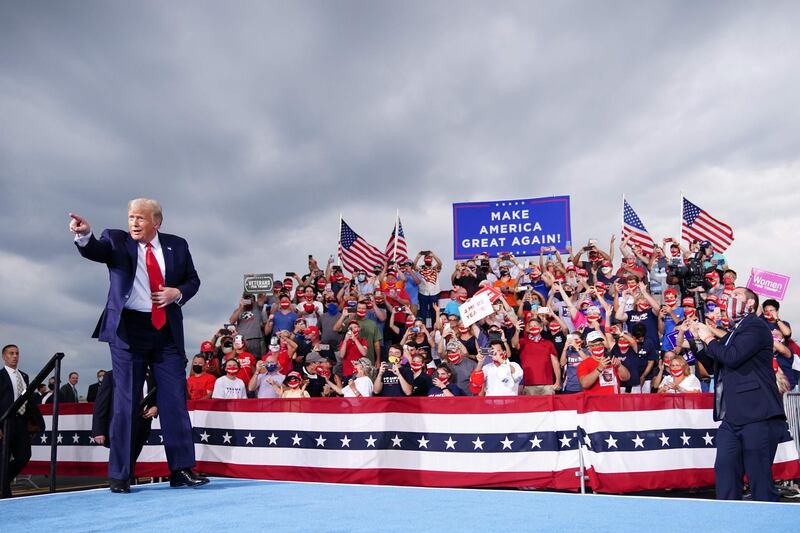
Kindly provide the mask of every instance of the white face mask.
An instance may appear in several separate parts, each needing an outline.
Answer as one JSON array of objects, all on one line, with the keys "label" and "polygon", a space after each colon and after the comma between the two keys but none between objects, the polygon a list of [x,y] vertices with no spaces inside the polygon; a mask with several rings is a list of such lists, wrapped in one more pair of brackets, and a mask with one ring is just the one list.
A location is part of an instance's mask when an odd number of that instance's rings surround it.
[{"label": "white face mask", "polygon": [[612,272],[612,268],[610,267],[604,267],[601,269],[602,273],[607,275],[611,273]]}]

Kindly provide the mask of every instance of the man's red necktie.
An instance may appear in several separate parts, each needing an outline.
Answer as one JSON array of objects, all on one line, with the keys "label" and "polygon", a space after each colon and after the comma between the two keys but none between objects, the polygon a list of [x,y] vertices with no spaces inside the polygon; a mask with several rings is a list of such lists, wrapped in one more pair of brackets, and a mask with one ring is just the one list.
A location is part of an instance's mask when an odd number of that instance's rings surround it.
[{"label": "man's red necktie", "polygon": [[[159,265],[153,252],[151,243],[146,243],[146,264],[151,292],[155,292],[159,291],[163,288],[164,280]],[[160,330],[166,323],[166,312],[165,308],[159,308],[154,302],[152,305],[151,322],[156,330]]]}]

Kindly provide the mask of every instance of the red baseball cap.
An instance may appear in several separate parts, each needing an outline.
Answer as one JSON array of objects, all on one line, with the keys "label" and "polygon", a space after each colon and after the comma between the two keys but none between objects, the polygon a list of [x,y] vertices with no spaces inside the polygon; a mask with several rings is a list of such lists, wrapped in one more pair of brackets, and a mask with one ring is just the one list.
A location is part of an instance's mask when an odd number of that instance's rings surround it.
[{"label": "red baseball cap", "polygon": [[305,329],[303,333],[306,335],[314,334],[313,335],[317,336],[319,335],[319,331],[318,327],[314,326],[310,326]]},{"label": "red baseball cap", "polygon": [[484,385],[485,379],[485,375],[481,369],[477,369],[470,374],[470,390],[475,394],[479,394]]},{"label": "red baseball cap", "polygon": [[694,298],[690,297],[684,297],[682,301],[682,306],[687,307],[695,307],[695,303]]},{"label": "red baseball cap", "polygon": [[201,343],[200,348],[200,352],[214,352],[215,348],[213,343],[210,341],[206,340]]},{"label": "red baseball cap", "polygon": [[588,271],[582,268],[578,268],[580,269],[577,269],[577,275],[581,276],[588,277]]}]

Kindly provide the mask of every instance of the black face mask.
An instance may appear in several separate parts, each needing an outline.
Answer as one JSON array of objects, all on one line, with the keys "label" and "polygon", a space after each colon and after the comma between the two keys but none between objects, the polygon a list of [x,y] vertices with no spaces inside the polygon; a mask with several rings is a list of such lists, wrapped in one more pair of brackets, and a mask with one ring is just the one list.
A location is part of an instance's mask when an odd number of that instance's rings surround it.
[{"label": "black face mask", "polygon": [[54,390],[54,383],[49,383],[48,385],[48,389],[50,390]]},{"label": "black face mask", "polygon": [[198,374],[203,372],[203,366],[201,365],[193,365],[192,368],[193,372]]}]

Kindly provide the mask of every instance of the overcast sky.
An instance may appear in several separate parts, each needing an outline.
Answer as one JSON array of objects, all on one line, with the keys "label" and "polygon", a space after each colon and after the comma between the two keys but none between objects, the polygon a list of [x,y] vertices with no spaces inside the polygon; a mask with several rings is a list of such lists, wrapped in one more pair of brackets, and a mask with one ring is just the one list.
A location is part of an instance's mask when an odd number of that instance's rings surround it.
[{"label": "overcast sky", "polygon": [[[4,0],[0,8],[0,342],[20,344],[24,369],[34,373],[56,350],[66,352],[65,370],[79,370],[83,394],[98,368],[111,366],[107,346],[89,338],[106,298],[106,268],[79,258],[66,227],[70,210],[85,216],[96,230],[126,226],[126,201],[139,196],[159,198],[166,214],[162,230],[187,237],[203,285],[185,309],[187,350],[192,351],[225,321],[238,302],[243,272],[303,271],[309,252],[323,260],[336,250],[339,212],[359,234],[383,248],[399,209],[411,251],[434,249],[452,267],[452,202],[571,195],[574,242],[596,236],[603,244],[620,229],[623,192],[655,237],[678,236],[680,192],[735,228],[736,240],[726,256],[744,279],[753,266],[800,278],[796,252],[800,230],[800,68],[800,2],[471,2],[461,1],[177,2],[48,2]],[[797,288],[790,286],[783,317],[800,321]]]}]

